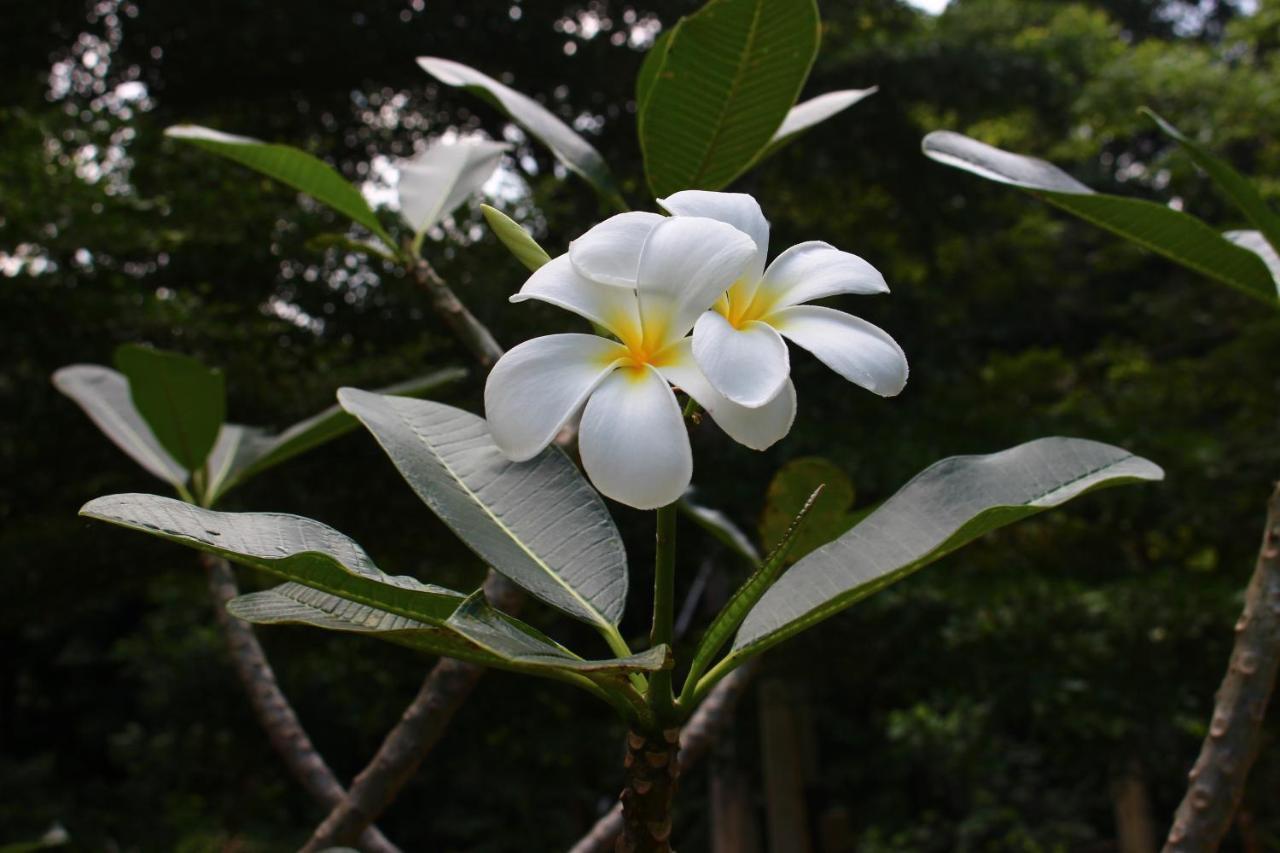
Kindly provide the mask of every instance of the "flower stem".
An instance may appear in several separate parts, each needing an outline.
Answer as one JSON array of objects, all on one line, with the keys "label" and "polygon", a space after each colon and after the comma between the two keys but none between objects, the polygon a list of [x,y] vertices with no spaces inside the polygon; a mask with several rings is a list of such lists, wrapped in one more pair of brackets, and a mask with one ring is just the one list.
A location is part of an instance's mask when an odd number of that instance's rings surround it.
[{"label": "flower stem", "polygon": [[[673,638],[674,610],[674,579],[677,505],[673,503],[657,510],[653,621],[650,638],[652,648],[662,644],[671,645]],[[669,722],[673,712],[672,675],[669,669],[654,673],[650,681],[649,702],[659,722],[663,724]]]}]

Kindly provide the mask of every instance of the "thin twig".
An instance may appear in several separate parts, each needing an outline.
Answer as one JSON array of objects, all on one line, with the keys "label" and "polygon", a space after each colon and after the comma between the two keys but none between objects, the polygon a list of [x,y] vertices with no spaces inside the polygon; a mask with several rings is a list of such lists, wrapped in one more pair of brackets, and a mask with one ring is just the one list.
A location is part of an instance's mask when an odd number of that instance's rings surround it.
[{"label": "thin twig", "polygon": [[[234,668],[256,714],[272,745],[292,774],[309,794],[322,805],[332,808],[345,800],[347,793],[311,741],[282,690],[251,625],[229,615],[225,605],[239,594],[233,570],[226,560],[209,554],[200,554],[200,561],[206,572],[217,621],[225,636]],[[357,835],[361,848],[372,853],[399,853],[399,849],[373,825],[367,823]]]},{"label": "thin twig", "polygon": [[[758,669],[758,659],[750,661],[727,676],[711,691],[681,731],[679,754],[681,774],[686,773],[708,750],[732,718],[738,703]],[[621,804],[616,805],[600,818],[587,834],[574,844],[568,853],[610,853],[623,828]]]},{"label": "thin twig", "polygon": [[1244,791],[1246,780],[1259,748],[1262,723],[1275,683],[1280,656],[1280,483],[1270,498],[1262,543],[1256,566],[1246,592],[1243,612],[1235,627],[1236,637],[1228,668],[1217,693],[1209,730],[1196,763],[1189,774],[1190,784],[1176,813],[1163,853],[1203,853],[1216,850],[1227,832]]}]

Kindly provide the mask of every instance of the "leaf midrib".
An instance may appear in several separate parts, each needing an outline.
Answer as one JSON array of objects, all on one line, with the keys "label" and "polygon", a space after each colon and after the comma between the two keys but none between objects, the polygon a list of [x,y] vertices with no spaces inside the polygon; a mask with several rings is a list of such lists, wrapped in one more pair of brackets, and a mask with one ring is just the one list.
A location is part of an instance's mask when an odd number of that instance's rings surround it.
[{"label": "leaf midrib", "polygon": [[749,55],[757,38],[759,21],[764,0],[755,0],[746,46],[739,55],[733,82],[728,95],[722,103],[715,125],[715,130],[711,139],[705,147],[699,161],[698,167],[690,181],[690,186],[698,186],[708,167],[710,155],[715,149],[725,128],[725,116],[730,105],[734,103],[744,75],[745,57]]},{"label": "leaf midrib", "polygon": [[615,627],[597,608],[585,599],[580,594],[527,547],[511,528],[489,509],[488,505],[465,483],[461,477],[446,460],[434,442],[430,441],[416,426],[396,411],[396,416],[428,447],[441,466],[474,503],[486,514],[529,559],[558,585],[562,588],[604,627],[609,630]]}]

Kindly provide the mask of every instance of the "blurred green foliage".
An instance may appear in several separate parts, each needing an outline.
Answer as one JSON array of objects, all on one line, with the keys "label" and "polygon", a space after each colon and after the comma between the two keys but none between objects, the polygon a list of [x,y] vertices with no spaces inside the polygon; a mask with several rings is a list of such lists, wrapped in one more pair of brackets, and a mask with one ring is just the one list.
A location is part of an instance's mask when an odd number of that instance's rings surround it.
[{"label": "blurred green foliage", "polygon": [[[924,160],[920,137],[943,126],[1055,161],[1098,190],[1170,199],[1223,228],[1242,225],[1231,207],[1136,110],[1148,104],[1280,197],[1280,3],[1265,0],[1246,18],[1230,2],[957,0],[936,20],[891,0],[826,1],[823,50],[804,94],[879,84],[879,94],[810,132],[742,181],[772,217],[775,247],[820,238],[868,258],[886,274],[893,296],[839,303],[890,331],[912,359],[912,383],[889,402],[855,390],[799,352],[793,363],[801,410],[791,438],[762,455],[723,441],[707,421],[694,437],[700,495],[753,530],[773,473],[790,458],[826,456],[858,485],[855,511],[881,500],[928,463],[950,454],[993,451],[1047,433],[1088,437],[1125,446],[1167,468],[1163,487],[1111,491],[996,534],[768,655],[768,667],[809,685],[821,755],[809,798],[813,809],[844,807],[863,851],[1106,850],[1114,834],[1108,780],[1136,760],[1148,780],[1157,827],[1166,825],[1203,732],[1279,457],[1280,320],[1241,297],[1014,193]],[[435,365],[468,363],[407,281],[339,246],[315,253],[306,241],[341,227],[331,213],[242,169],[164,139],[162,129],[181,120],[304,147],[361,180],[377,156],[403,156],[428,134],[481,127],[519,143],[501,206],[554,255],[603,211],[589,190],[470,95],[433,84],[411,61],[419,54],[446,55],[498,76],[590,131],[633,204],[646,206],[629,101],[646,34],[697,4],[390,2],[162,4],[100,0],[35,4],[6,17],[0,130],[0,634],[0,843],[34,838],[59,821],[77,849],[291,850],[322,814],[283,773],[234,682],[193,555],[76,519],[80,503],[105,492],[158,490],[48,384],[63,363],[107,361],[116,345],[134,340],[188,353],[225,370],[232,419],[286,425],[329,404],[338,385],[380,386]],[[381,826],[406,849],[490,851],[562,849],[618,790],[618,730],[592,703],[559,686],[488,676]],[[389,569],[460,587],[477,582],[482,569],[414,497],[361,433],[294,460],[236,493],[226,508],[297,512],[342,527]],[[343,779],[358,771],[415,691],[429,661],[370,641],[281,628],[261,634],[304,723]],[[430,258],[504,345],[567,323],[562,311],[505,303],[526,274],[484,228],[477,208],[428,238]],[[1263,848],[1280,843],[1280,761],[1268,750],[1255,768],[1245,805]],[[650,519],[615,506],[633,555],[632,633],[643,633]],[[704,775],[688,778],[676,834],[695,850],[707,840]],[[529,618],[559,639],[593,648],[584,630],[533,607]],[[753,705],[745,705],[737,733],[751,778],[758,780]],[[712,541],[687,523],[686,585]],[[449,400],[479,411],[478,387]]]}]

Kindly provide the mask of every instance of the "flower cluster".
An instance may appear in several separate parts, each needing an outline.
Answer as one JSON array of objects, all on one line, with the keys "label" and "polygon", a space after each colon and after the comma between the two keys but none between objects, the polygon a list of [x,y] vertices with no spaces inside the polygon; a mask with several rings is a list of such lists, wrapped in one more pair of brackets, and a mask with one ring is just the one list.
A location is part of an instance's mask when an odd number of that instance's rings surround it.
[{"label": "flower cluster", "polygon": [[678,499],[691,481],[693,455],[673,386],[686,393],[735,441],[761,451],[788,434],[797,410],[786,339],[806,349],[846,379],[885,397],[897,394],[905,385],[908,367],[902,350],[884,330],[832,308],[803,304],[829,295],[886,293],[885,279],[866,261],[821,242],[803,242],[783,252],[767,265],[769,225],[756,201],[747,194],[686,191],[658,201],[672,216],[641,212],[623,213],[600,223],[570,245],[569,251],[538,269],[511,301],[534,299],[554,304],[584,317],[612,335],[558,334],[532,339],[510,350],[493,368],[485,388],[486,413],[495,443],[513,460],[526,460],[540,453],[580,412],[579,445],[584,470],[601,493],[639,509],[659,508]]}]

